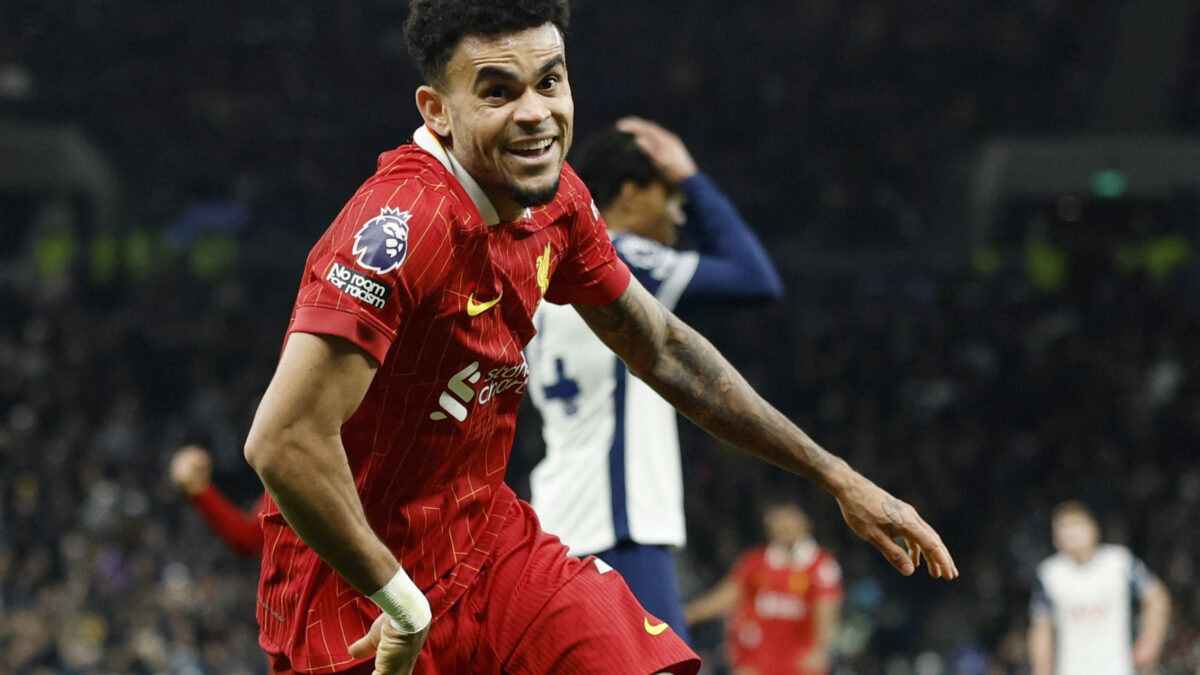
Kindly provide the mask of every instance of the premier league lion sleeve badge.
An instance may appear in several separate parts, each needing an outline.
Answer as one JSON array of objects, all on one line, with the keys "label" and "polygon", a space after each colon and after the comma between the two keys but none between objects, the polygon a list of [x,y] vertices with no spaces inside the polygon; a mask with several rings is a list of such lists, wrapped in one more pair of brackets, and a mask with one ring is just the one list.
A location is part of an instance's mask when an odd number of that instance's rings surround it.
[{"label": "premier league lion sleeve badge", "polygon": [[405,260],[408,250],[408,244],[410,212],[386,207],[382,207],[379,215],[367,221],[355,235],[352,253],[357,256],[356,261],[358,266],[380,274],[385,274],[401,267]]}]

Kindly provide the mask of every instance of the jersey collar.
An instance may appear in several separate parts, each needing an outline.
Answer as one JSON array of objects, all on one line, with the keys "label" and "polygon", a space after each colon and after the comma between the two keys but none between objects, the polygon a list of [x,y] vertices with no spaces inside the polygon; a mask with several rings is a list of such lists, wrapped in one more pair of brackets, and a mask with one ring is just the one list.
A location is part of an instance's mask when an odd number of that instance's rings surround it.
[{"label": "jersey collar", "polygon": [[439,139],[427,126],[423,125],[413,133],[413,139],[417,146],[437,158],[460,184],[471,199],[486,224],[493,227],[501,222],[496,209],[477,182],[445,148]]},{"label": "jersey collar", "polygon": [[765,554],[769,565],[774,568],[779,568],[788,565],[799,568],[807,567],[816,559],[819,549],[814,539],[810,536],[798,542],[794,546],[787,548],[777,545],[769,545]]}]

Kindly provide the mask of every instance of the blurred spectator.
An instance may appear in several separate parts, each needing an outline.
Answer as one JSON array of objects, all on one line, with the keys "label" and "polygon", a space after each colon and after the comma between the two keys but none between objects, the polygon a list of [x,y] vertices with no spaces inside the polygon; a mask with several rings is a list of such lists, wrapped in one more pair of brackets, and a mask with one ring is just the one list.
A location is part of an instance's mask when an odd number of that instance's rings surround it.
[{"label": "blurred spectator", "polygon": [[[1055,506],[1051,517],[1054,545],[1058,552],[1039,564],[1031,603],[1030,654],[1034,675],[1132,675],[1158,665],[1167,630],[1170,610],[1170,599],[1161,581],[1124,546],[1100,543],[1099,526],[1089,509],[1080,502],[1068,501]],[[1130,641],[1134,626],[1133,605],[1135,600],[1140,604],[1140,619],[1136,640]]]},{"label": "blurred spectator", "polygon": [[812,538],[809,517],[795,503],[780,503],[767,508],[763,517],[768,542],[741,555],[726,578],[712,589],[687,603],[684,614],[689,625],[728,616],[725,647],[734,675],[827,675],[832,667],[834,637],[837,629],[842,601],[842,572],[833,556]]}]

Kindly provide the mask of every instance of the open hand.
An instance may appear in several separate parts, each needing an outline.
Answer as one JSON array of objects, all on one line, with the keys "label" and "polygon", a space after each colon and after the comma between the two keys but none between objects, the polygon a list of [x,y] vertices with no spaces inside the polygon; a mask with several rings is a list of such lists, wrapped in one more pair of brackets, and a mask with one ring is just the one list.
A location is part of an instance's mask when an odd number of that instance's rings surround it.
[{"label": "open hand", "polygon": [[367,634],[349,646],[349,653],[352,658],[359,659],[375,654],[375,667],[372,675],[409,675],[413,672],[419,652],[429,633],[429,626],[417,633],[410,634],[400,631],[393,623],[387,614],[381,614],[376,620]]},{"label": "open hand", "polygon": [[[880,550],[888,561],[905,576],[911,575],[920,564],[922,554],[926,559],[930,576],[935,578],[954,579],[960,575],[949,552],[939,536],[910,505],[899,500],[864,477],[858,476],[856,481],[836,495],[845,521],[857,535]],[[904,540],[907,551],[896,542],[897,537]]]}]

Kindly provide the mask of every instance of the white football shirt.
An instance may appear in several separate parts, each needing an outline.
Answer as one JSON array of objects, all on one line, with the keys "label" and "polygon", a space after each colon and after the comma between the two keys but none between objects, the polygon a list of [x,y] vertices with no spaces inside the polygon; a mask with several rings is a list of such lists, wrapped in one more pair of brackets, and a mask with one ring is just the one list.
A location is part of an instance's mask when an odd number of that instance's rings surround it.
[{"label": "white football shirt", "polygon": [[[533,317],[538,334],[525,349],[530,376],[528,392],[542,417],[546,456],[531,472],[531,502],[545,530],[560,537],[572,555],[589,555],[612,548],[620,541],[681,546],[685,543],[682,476],[675,409],[642,381],[628,373],[623,362],[595,336],[573,308],[543,303]],[[700,256],[630,234],[620,234],[613,239],[618,252],[641,283],[667,307],[673,309],[695,273]]]},{"label": "white football shirt", "polygon": [[1055,629],[1055,675],[1131,675],[1135,672],[1132,659],[1133,602],[1141,598],[1155,578],[1143,563],[1123,546],[1107,544],[1099,546],[1091,560],[1082,565],[1061,552],[1039,563],[1031,605],[1031,615],[1050,617]]}]

